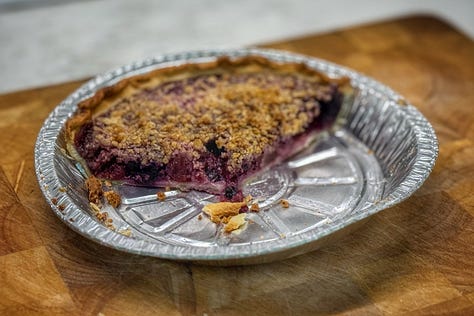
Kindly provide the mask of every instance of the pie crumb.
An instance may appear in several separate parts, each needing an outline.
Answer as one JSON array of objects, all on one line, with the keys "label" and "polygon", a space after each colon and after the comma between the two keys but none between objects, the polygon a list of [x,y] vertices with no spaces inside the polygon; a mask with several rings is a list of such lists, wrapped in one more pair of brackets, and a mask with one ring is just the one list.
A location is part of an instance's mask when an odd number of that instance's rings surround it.
[{"label": "pie crumb", "polygon": [[259,212],[260,208],[258,204],[257,203],[253,203],[252,205],[251,203],[250,210],[252,212]]},{"label": "pie crumb", "polygon": [[61,187],[60,186],[59,191],[64,193],[65,191],[66,193],[67,189],[66,187]]},{"label": "pie crumb", "polygon": [[103,193],[107,201],[112,207],[117,208],[121,203],[121,195],[114,191],[108,191]]},{"label": "pie crumb", "polygon": [[220,223],[224,222],[224,223],[228,221],[230,216],[231,217],[239,214],[241,208],[247,205],[245,202],[220,202],[216,203],[212,203],[208,204],[203,207],[203,212],[210,216],[211,221],[215,223]]},{"label": "pie crumb", "polygon": [[288,200],[284,199],[282,199],[281,198],[280,203],[283,208],[287,208],[289,207],[289,203]]},{"label": "pie crumb", "polygon": [[89,203],[91,207],[95,213],[99,213],[100,211],[100,207],[96,204],[92,202]]},{"label": "pie crumb", "polygon": [[111,230],[113,231],[117,230],[116,229],[114,225],[110,223],[106,223],[106,227]]},{"label": "pie crumb", "polygon": [[246,215],[245,213],[242,213],[231,217],[228,222],[224,227],[224,231],[228,233],[229,233],[239,228],[245,224],[246,220],[245,221]]},{"label": "pie crumb", "polygon": [[200,213],[197,218],[199,219],[197,220],[202,220],[202,216]]},{"label": "pie crumb", "polygon": [[119,233],[125,236],[130,237],[132,234],[132,232],[130,228],[125,229],[121,230],[120,229]]},{"label": "pie crumb", "polygon": [[65,205],[64,204],[60,204],[59,206],[58,204],[58,208],[60,211],[64,211],[65,207]]},{"label": "pie crumb", "polygon": [[51,202],[55,205],[58,203],[58,199],[54,197],[52,199],[51,197]]},{"label": "pie crumb", "polygon": [[93,176],[90,176],[90,177],[86,179],[85,184],[88,191],[88,193],[89,201],[94,203],[96,204],[100,203],[100,200],[103,194],[101,181],[97,178]]},{"label": "pie crumb", "polygon": [[157,198],[158,200],[163,201],[166,199],[166,195],[165,193],[160,191],[161,192],[157,192]]},{"label": "pie crumb", "polygon": [[98,213],[96,216],[98,220],[99,218],[99,221],[103,222],[107,222],[106,221],[108,218],[108,213],[106,212],[100,212],[102,213]]}]

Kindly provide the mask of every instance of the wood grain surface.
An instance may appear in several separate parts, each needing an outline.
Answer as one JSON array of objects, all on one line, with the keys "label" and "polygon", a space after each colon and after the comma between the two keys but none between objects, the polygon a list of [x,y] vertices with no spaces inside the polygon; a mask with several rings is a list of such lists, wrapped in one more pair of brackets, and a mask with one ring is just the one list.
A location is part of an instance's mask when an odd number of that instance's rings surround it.
[{"label": "wood grain surface", "polygon": [[193,265],[137,256],[108,249],[77,235],[58,220],[41,195],[34,173],[33,150],[36,136],[44,120],[53,108],[82,82],[76,82],[0,95],[0,315],[56,314],[79,315],[301,315],[335,314],[378,315],[406,314],[415,315],[449,314],[474,315],[474,43],[464,35],[436,18],[417,16],[347,29],[323,35],[310,36],[273,43],[265,46],[316,56],[356,69],[394,88],[414,104],[432,123],[440,140],[440,155],[433,173],[421,189],[405,202],[376,215],[358,231],[323,249],[284,261],[255,266],[221,268]]}]

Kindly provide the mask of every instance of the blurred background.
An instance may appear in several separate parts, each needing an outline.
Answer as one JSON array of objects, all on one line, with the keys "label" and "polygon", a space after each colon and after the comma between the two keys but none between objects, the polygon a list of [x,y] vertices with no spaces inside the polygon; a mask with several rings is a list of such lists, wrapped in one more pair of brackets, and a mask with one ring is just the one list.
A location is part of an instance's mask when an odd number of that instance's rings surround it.
[{"label": "blurred background", "polygon": [[71,0],[0,0],[0,93],[63,82],[88,77],[136,60],[164,53],[210,48],[224,48],[248,46],[308,34],[320,33],[360,24],[365,24],[394,17],[417,14],[435,15],[449,22],[474,39],[474,0],[403,0],[393,1],[361,0],[357,1],[343,0],[322,1],[316,0],[251,0],[233,1],[203,0],[199,1],[169,0],[150,1],[142,0],[91,0],[87,1]]}]

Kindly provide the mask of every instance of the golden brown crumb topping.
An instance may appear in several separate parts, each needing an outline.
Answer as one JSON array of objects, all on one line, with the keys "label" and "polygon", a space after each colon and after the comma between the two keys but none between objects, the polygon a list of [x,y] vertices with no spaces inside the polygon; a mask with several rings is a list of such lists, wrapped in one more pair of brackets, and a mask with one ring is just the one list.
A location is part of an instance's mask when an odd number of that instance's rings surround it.
[{"label": "golden brown crumb topping", "polygon": [[267,146],[279,138],[291,137],[304,131],[319,113],[319,100],[328,101],[331,97],[331,86],[322,84],[319,77],[292,73],[281,73],[262,70],[256,73],[231,73],[203,75],[159,84],[118,100],[106,111],[94,118],[93,125],[95,140],[105,147],[117,148],[121,153],[131,156],[139,156],[142,164],[159,161],[167,164],[174,153],[183,151],[196,158],[204,151],[207,143],[212,140],[218,149],[231,160],[230,169],[242,163],[245,158],[253,154],[260,155]]}]

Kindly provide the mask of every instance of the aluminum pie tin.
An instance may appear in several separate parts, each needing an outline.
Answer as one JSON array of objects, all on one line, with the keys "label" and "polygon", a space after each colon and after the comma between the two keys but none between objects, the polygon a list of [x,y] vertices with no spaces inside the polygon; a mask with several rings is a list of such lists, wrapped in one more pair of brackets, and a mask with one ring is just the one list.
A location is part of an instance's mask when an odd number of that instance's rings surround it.
[{"label": "aluminum pie tin", "polygon": [[[124,66],[98,76],[86,83],[58,105],[46,120],[39,133],[35,147],[35,167],[40,188],[55,214],[67,225],[80,234],[96,242],[121,251],[160,258],[220,265],[251,264],[279,260],[314,250],[336,238],[354,230],[372,215],[406,199],[421,186],[431,172],[438,154],[438,142],[432,126],[418,110],[390,88],[360,73],[323,60],[281,51],[257,49],[236,49],[232,50],[210,50],[158,56]],[[195,191],[186,192],[169,191],[164,202],[156,200],[157,188],[141,188],[117,184],[113,187],[124,197],[120,208],[103,207],[112,219],[115,230],[110,229],[97,219],[89,204],[84,186],[84,176],[80,166],[66,154],[64,124],[77,108],[78,102],[93,95],[98,89],[111,85],[124,78],[156,69],[188,63],[209,62],[221,56],[235,58],[249,55],[259,55],[274,61],[303,63],[333,77],[348,76],[356,92],[336,129],[322,134],[317,142],[290,160],[265,172],[245,185],[244,192],[258,199],[261,211],[257,213],[248,213],[245,228],[227,235],[205,216],[200,216],[202,207],[216,198],[212,195]],[[282,199],[288,199],[290,207],[285,209],[278,203]]]}]

